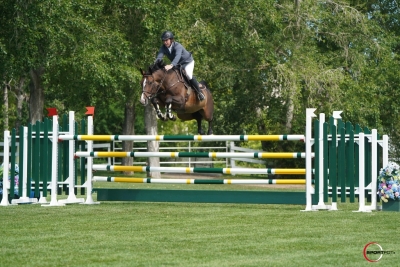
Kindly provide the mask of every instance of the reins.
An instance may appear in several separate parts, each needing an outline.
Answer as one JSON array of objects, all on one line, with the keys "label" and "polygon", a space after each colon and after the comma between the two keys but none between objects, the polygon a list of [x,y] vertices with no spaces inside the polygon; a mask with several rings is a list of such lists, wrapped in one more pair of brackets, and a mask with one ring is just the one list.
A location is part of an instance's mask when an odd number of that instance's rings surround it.
[{"label": "reins", "polygon": [[[166,77],[167,77],[167,71],[164,70],[164,74],[156,89],[156,92],[152,94],[151,92],[148,92],[144,90],[141,91],[148,94],[151,95],[146,98],[151,99],[156,97],[159,95],[164,93],[169,90],[173,87],[178,83],[180,82],[184,83],[183,80],[181,80],[179,75],[176,69],[174,69],[174,71],[177,77],[177,81],[175,82],[167,88],[162,88],[162,86]],[[153,79],[153,82],[156,82],[154,76],[153,78],[153,74],[148,74],[143,76],[147,77],[145,76],[150,77],[150,75]]]},{"label": "reins", "polygon": [[[162,79],[160,83],[159,83],[155,93],[153,94],[150,92],[148,92],[144,90],[141,91],[150,95],[146,98],[150,99],[154,98],[158,95],[164,93],[164,92],[162,89],[160,93],[160,90],[162,85],[164,81],[166,76],[166,71],[165,74]],[[153,74],[149,75],[143,75],[149,77],[151,76],[153,78],[153,82],[155,82],[155,77],[154,79]]]}]

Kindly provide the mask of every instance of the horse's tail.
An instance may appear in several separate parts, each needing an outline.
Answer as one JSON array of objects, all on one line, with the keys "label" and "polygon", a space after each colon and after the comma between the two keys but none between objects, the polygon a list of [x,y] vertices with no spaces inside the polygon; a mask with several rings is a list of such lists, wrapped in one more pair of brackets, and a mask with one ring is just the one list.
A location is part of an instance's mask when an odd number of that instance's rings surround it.
[{"label": "horse's tail", "polygon": [[211,91],[211,90],[208,85],[206,81],[203,80],[199,82],[204,85],[207,90]]}]

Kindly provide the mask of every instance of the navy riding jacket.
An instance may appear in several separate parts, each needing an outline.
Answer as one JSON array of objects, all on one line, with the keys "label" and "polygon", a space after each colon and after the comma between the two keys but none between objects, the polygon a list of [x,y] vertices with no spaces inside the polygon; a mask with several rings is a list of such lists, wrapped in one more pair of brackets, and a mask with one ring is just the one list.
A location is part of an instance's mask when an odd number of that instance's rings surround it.
[{"label": "navy riding jacket", "polygon": [[161,46],[157,55],[156,60],[156,61],[161,60],[162,60],[164,55],[170,60],[172,65],[174,66],[178,65],[178,64],[183,66],[184,67],[188,64],[194,60],[191,53],[186,50],[181,44],[175,41],[170,45],[172,46],[171,53],[170,53],[168,48],[164,45]]}]

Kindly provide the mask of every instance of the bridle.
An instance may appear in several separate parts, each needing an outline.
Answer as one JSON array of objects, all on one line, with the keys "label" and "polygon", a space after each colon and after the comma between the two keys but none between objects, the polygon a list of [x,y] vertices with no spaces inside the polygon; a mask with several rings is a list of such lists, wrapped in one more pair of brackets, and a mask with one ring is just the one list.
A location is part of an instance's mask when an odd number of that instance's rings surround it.
[{"label": "bridle", "polygon": [[164,75],[160,83],[158,83],[158,86],[156,89],[155,93],[152,93],[153,83],[157,83],[155,80],[154,76],[153,78],[153,74],[144,74],[143,77],[145,77],[147,83],[147,77],[152,77],[153,81],[151,82],[149,82],[150,88],[151,86],[151,91],[149,92],[143,89],[145,88],[142,85],[142,93],[150,100],[165,92],[163,88],[162,89],[162,85],[166,77],[166,71],[164,71]]},{"label": "bridle", "polygon": [[[147,83],[147,77],[151,77],[153,81],[148,83],[150,84],[151,90],[150,92],[144,90],[144,88],[142,85],[142,93],[150,100],[157,97],[157,96],[162,94],[166,92],[168,89],[169,88],[164,88],[162,87],[165,79],[167,75],[167,71],[164,70],[164,74],[163,77],[159,83],[155,81],[155,78],[153,77],[153,73],[149,74],[143,74],[143,77],[145,77]],[[177,75],[178,78],[176,82],[172,84],[172,85],[168,87],[171,88],[177,84],[177,83],[182,82],[184,82],[179,79],[179,77],[178,73],[174,70]],[[155,91],[155,93],[152,93],[153,83],[158,83],[158,85]]]}]

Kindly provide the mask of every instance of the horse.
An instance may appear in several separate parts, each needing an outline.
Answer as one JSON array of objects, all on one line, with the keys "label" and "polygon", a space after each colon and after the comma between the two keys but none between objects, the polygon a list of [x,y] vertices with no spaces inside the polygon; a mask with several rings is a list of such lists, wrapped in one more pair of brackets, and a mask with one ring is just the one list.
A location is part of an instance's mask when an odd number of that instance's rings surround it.
[{"label": "horse", "polygon": [[[198,134],[204,135],[201,124],[203,119],[208,122],[208,128],[207,135],[213,134],[212,127],[214,108],[214,101],[210,90],[204,80],[199,83],[200,89],[206,98],[202,101],[198,100],[194,89],[192,89],[184,71],[179,68],[179,66],[173,68],[168,71],[164,69],[165,63],[160,60],[149,67],[148,72],[140,69],[142,76],[141,84],[142,90],[140,101],[145,107],[148,103],[152,103],[158,118],[164,121],[171,120],[175,122],[176,118],[172,111],[176,113],[178,118],[183,121],[196,120],[198,128]],[[165,109],[165,114],[161,113],[160,106]]]}]

